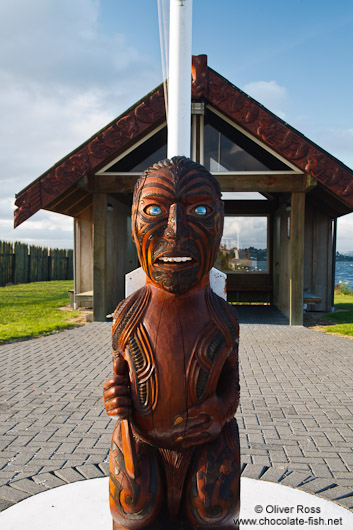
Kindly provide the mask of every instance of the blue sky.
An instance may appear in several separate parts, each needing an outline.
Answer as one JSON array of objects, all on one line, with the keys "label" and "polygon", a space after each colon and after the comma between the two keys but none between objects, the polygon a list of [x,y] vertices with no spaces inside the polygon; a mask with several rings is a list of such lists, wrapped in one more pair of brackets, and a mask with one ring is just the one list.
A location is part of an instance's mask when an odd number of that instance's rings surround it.
[{"label": "blue sky", "polygon": [[[0,110],[2,118],[0,125],[1,157],[0,240],[19,240],[60,247],[72,247],[72,219],[40,211],[16,230],[12,229],[14,195],[44,171],[161,82],[162,76],[159,41],[157,0],[135,0],[128,2],[119,0],[13,0],[0,3]],[[233,83],[243,89],[304,134],[349,166],[353,168],[353,102],[352,97],[353,3],[347,0],[329,1],[325,0],[253,2],[193,0],[193,54],[208,54],[208,64]],[[353,250],[353,213],[338,220],[338,251]]]}]

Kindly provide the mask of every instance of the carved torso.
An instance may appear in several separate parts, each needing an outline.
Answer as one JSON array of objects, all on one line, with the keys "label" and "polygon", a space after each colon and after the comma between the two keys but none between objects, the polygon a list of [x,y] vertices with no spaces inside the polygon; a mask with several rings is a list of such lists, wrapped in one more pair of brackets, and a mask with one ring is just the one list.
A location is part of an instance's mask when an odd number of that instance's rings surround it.
[{"label": "carved torso", "polygon": [[239,493],[240,471],[238,431],[234,417],[239,399],[238,338],[239,331],[236,311],[209,288],[209,275],[219,248],[223,226],[223,207],[219,183],[204,167],[184,157],[176,157],[171,160],[160,161],[143,173],[136,183],[131,215],[132,233],[141,265],[146,275],[145,286],[120,303],[114,315],[113,332],[113,377],[105,382],[104,395],[107,414],[120,416],[113,433],[110,457],[110,501],[114,530],[152,527],[153,523],[165,521],[163,527],[174,528],[172,523],[180,512],[194,528],[235,528],[234,521],[239,511]]},{"label": "carved torso", "polygon": [[117,308],[113,333],[114,355],[121,354],[128,363],[134,414],[132,420],[135,431],[141,438],[157,446],[170,448],[174,448],[173,426],[177,417],[183,412],[215,392],[225,361],[233,354],[237,330],[237,324],[228,306],[207,287],[176,297],[149,284],[126,300]]}]

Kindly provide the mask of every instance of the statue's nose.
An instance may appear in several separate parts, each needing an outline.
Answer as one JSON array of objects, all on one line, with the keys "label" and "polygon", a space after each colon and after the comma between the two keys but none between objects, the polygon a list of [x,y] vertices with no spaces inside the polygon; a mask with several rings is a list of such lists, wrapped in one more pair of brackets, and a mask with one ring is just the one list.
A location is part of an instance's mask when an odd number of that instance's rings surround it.
[{"label": "statue's nose", "polygon": [[168,237],[177,237],[180,233],[182,226],[183,221],[182,218],[182,213],[180,205],[175,203],[170,206],[167,228],[166,227],[165,235]]}]

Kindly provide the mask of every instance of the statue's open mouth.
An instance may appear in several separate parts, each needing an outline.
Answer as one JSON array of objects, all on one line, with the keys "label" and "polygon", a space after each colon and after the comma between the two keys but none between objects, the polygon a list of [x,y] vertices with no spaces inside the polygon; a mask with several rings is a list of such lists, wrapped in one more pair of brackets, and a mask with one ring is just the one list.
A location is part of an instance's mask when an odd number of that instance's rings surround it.
[{"label": "statue's open mouth", "polygon": [[167,253],[163,253],[157,257],[154,261],[154,265],[159,268],[172,270],[173,269],[178,270],[185,270],[194,267],[197,262],[195,258],[189,255],[182,255],[182,252],[178,255],[174,255]]},{"label": "statue's open mouth", "polygon": [[177,256],[175,257],[162,257],[158,258],[158,261],[161,261],[167,263],[181,263],[185,262],[192,261],[192,258],[187,256]]},{"label": "statue's open mouth", "polygon": [[171,271],[176,270],[184,271],[195,267],[199,263],[198,248],[195,242],[189,240],[178,242],[161,240],[152,251],[152,261],[154,266],[158,268]]}]

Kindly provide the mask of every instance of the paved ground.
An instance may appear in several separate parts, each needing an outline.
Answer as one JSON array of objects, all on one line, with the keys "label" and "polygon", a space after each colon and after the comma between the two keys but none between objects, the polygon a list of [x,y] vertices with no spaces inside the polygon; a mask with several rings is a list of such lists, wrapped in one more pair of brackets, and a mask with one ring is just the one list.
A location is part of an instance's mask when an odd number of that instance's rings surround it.
[{"label": "paved ground", "polygon": [[[250,312],[241,307],[241,405],[237,415],[241,437],[243,472],[245,476],[279,482],[333,499],[347,508],[353,508],[353,424],[352,419],[353,341],[298,327],[285,326],[286,320],[278,313],[256,309]],[[105,416],[101,394],[102,383],[110,374],[110,323],[94,323],[87,326],[38,339],[0,346],[0,413],[0,510],[30,495],[61,484],[103,475],[107,470],[107,459],[114,420]]]}]

